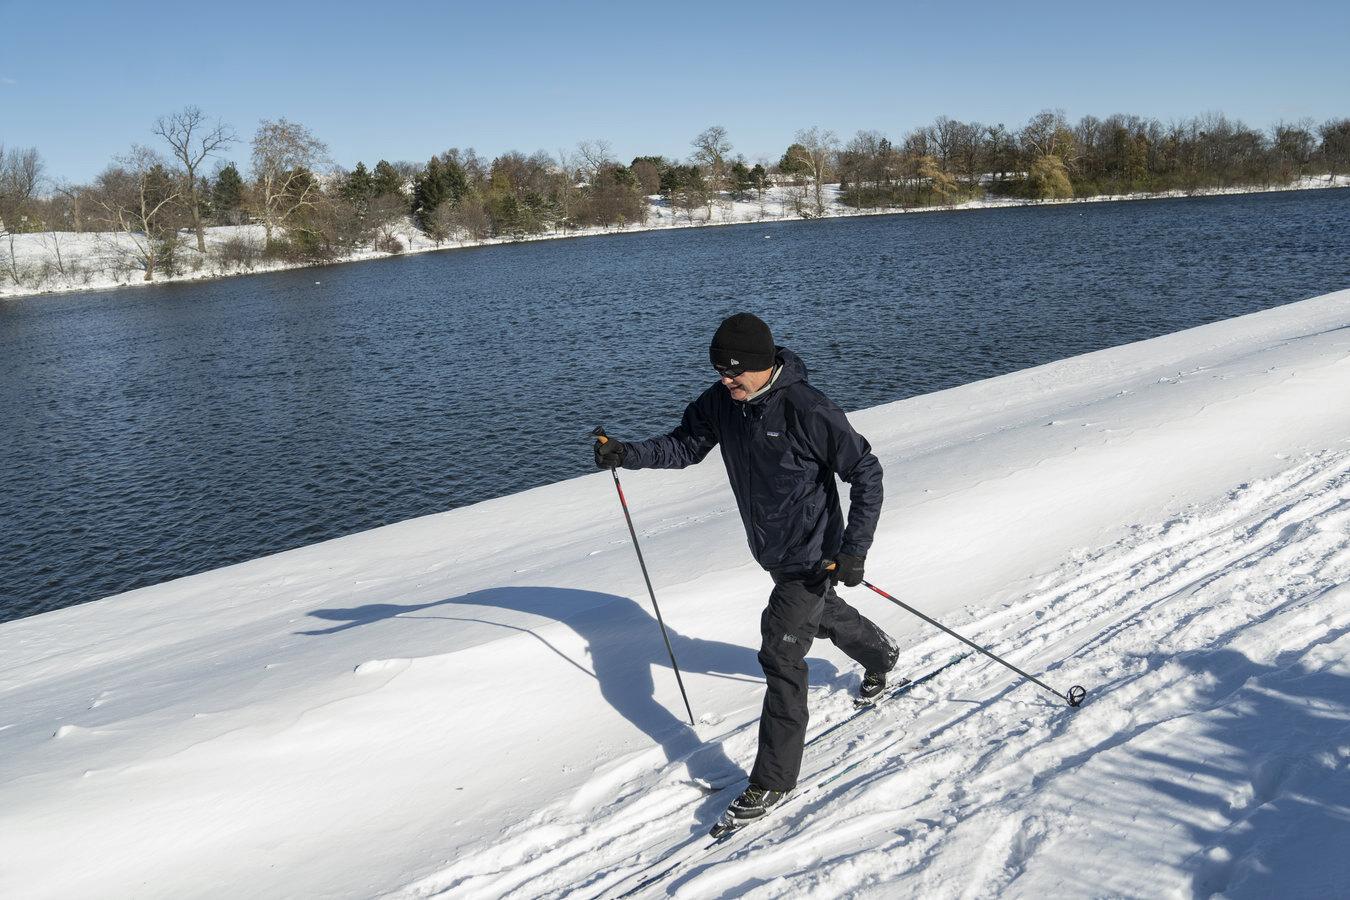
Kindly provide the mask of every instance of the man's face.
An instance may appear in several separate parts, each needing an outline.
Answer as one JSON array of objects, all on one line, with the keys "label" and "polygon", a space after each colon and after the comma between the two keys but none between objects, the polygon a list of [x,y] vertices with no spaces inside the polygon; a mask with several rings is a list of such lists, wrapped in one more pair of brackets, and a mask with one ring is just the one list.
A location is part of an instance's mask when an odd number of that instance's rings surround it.
[{"label": "man's face", "polygon": [[747,371],[735,376],[719,373],[721,382],[727,389],[734,400],[743,401],[766,385],[770,379],[772,372],[772,368],[759,371]]}]

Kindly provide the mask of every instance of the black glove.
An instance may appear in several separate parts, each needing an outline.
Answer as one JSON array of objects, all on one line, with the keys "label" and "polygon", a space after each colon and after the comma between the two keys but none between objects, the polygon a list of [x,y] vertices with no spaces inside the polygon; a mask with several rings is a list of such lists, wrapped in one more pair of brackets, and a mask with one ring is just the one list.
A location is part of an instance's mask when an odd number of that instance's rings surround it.
[{"label": "black glove", "polygon": [[864,580],[864,557],[842,553],[837,556],[831,578],[832,583],[837,584],[841,582],[846,586],[852,587],[857,586]]},{"label": "black glove", "polygon": [[610,438],[597,439],[594,445],[595,461],[598,468],[605,469],[614,469],[621,467],[626,451],[626,444]]}]

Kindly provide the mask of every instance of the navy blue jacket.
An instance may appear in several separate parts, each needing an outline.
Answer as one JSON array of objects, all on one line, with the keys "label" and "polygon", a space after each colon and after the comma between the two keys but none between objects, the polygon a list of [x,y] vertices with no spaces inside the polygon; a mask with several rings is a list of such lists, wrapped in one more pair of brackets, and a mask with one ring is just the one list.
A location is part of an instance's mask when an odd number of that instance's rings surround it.
[{"label": "navy blue jacket", "polygon": [[[770,390],[751,401],[735,401],[719,381],[688,405],[680,425],[668,435],[626,444],[624,468],[681,468],[700,462],[719,443],[753,556],[764,568],[773,571],[808,571],[841,552],[863,557],[871,545],[882,504],[882,468],[867,441],[852,428],[841,409],[806,381],[806,368],[795,352],[779,347],[776,362],[783,367]],[[851,485],[849,517],[845,526],[835,476]]]}]

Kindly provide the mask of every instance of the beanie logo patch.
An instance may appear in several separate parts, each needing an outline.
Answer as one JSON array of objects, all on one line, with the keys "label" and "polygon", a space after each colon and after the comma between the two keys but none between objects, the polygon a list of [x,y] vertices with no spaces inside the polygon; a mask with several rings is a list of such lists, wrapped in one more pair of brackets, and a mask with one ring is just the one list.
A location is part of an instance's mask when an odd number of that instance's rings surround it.
[{"label": "beanie logo patch", "polygon": [[729,361],[731,365],[739,365],[740,361],[734,358],[733,358],[729,360]]}]

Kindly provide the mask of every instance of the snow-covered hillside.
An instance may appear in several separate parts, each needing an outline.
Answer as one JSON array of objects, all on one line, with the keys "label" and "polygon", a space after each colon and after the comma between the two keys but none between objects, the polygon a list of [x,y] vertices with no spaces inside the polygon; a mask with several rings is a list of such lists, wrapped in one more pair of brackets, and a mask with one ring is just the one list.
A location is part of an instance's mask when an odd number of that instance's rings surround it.
[{"label": "snow-covered hillside", "polygon": [[[48,232],[12,235],[13,263],[21,278],[16,282],[10,272],[10,237],[0,244],[0,298],[64,291],[101,290],[154,283],[192,281],[302,267],[307,264],[263,259],[264,233],[261,225],[207,227],[206,231],[207,256],[198,255],[189,232],[181,234],[180,273],[169,277],[160,272],[148,283],[136,259],[137,239],[125,234]],[[803,188],[771,187],[761,197],[733,201],[727,193],[694,210],[675,210],[660,196],[647,197],[647,222],[640,224],[561,230],[528,236],[528,241],[594,236],[624,232],[793,220],[816,215],[813,196]],[[839,184],[822,187],[823,218],[1033,205],[1184,197],[1193,195],[1178,191],[1148,194],[1105,195],[1069,200],[1034,201],[1010,198],[975,200],[956,205],[898,209],[881,208],[861,210],[841,204]],[[517,242],[514,237],[433,241],[407,218],[385,229],[385,237],[398,243],[407,254]],[[1350,175],[1300,177],[1296,182],[1265,190],[1303,190],[1350,186]],[[388,253],[366,246],[337,261],[347,262],[383,257]],[[1258,187],[1201,190],[1195,196],[1262,192]],[[234,254],[222,253],[222,247],[233,244]],[[236,259],[245,250],[248,262]]]},{"label": "snow-covered hillside", "polygon": [[[762,686],[754,654],[768,578],[752,565],[718,459],[684,471],[624,473],[624,484],[699,725],[689,728],[608,474],[601,473],[0,626],[0,895],[17,897],[366,896],[685,896],[1343,896],[1350,876],[1350,443],[1350,290],[1311,300],[852,414],[886,466],[887,501],[867,577],[1061,688],[1083,683],[1089,698],[1077,711],[978,656],[810,744],[799,794],[768,821],[699,856],[700,837],[738,790],[753,753]],[[902,672],[925,673],[962,647],[864,589],[840,590],[900,639]],[[846,717],[860,673],[829,645],[811,649],[813,735]]]}]

